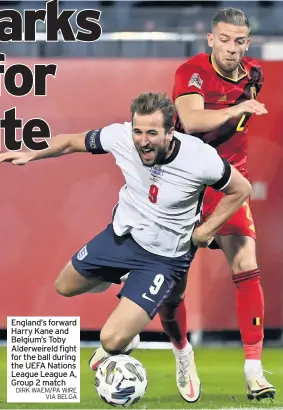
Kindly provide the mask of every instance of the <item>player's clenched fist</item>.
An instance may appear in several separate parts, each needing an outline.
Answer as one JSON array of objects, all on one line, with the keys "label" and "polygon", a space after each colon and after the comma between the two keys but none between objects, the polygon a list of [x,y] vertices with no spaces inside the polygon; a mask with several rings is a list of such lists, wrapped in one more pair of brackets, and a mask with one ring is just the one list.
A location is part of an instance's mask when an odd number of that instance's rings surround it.
[{"label": "player's clenched fist", "polygon": [[5,162],[10,162],[15,165],[24,165],[30,161],[31,161],[32,157],[32,153],[30,152],[7,152],[3,153],[0,153],[0,163]]},{"label": "player's clenched fist", "polygon": [[206,232],[203,230],[201,226],[196,228],[195,229],[192,236],[192,240],[195,246],[202,248],[208,247],[210,244],[214,239],[214,237],[208,236]]},{"label": "player's clenched fist", "polygon": [[267,109],[265,108],[265,104],[261,103],[254,99],[250,100],[248,100],[243,102],[239,104],[228,108],[228,110],[227,110],[232,117],[239,117],[245,113],[249,113],[257,115],[263,115],[268,113]]}]

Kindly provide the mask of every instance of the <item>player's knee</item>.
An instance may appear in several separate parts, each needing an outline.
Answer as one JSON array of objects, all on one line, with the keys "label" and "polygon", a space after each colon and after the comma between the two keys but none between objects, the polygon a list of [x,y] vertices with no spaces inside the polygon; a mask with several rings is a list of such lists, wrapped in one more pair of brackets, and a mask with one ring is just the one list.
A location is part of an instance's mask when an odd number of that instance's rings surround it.
[{"label": "player's knee", "polygon": [[185,290],[181,292],[173,292],[165,301],[163,306],[168,307],[171,309],[172,307],[176,307],[184,300],[185,296]]},{"label": "player's knee", "polygon": [[160,307],[159,312],[160,317],[162,321],[170,321],[174,319],[175,317],[175,313],[179,305],[184,298],[184,293],[172,298],[168,298],[168,301],[167,301]]},{"label": "player's knee", "polygon": [[102,329],[101,333],[100,334],[100,339],[102,346],[104,350],[111,354],[117,354],[122,351],[124,347],[128,344],[128,342],[124,335],[120,334],[122,333],[117,330],[113,329]]},{"label": "player's knee", "polygon": [[248,272],[253,270],[258,269],[258,267],[257,262],[255,257],[251,257],[249,258],[245,258],[234,261],[234,262],[231,267],[233,275],[236,275],[244,272]]},{"label": "player's knee", "polygon": [[59,278],[55,281],[55,288],[57,292],[58,293],[62,296],[69,297],[74,296],[74,292],[73,291],[70,287],[66,281],[64,281]]},{"label": "player's knee", "polygon": [[264,337],[263,327],[258,325],[256,331],[245,334],[247,335],[242,335],[242,343],[245,345],[257,345],[259,342],[262,346],[262,342]]}]

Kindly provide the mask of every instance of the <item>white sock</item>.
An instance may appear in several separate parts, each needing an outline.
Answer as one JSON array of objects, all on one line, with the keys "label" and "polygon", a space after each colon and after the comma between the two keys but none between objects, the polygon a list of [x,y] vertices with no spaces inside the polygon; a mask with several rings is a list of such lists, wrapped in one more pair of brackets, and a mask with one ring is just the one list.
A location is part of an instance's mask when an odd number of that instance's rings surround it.
[{"label": "white sock", "polygon": [[176,348],[173,344],[173,347],[174,353],[178,355],[178,354],[187,353],[191,353],[193,351],[192,346],[187,340],[186,346],[182,349],[180,349]]},{"label": "white sock", "polygon": [[253,373],[254,372],[261,368],[261,360],[258,360],[248,359],[246,360],[245,361],[244,370],[245,374]]},{"label": "white sock", "polygon": [[136,335],[133,340],[123,349],[122,348],[122,353],[124,353],[132,349],[133,343],[136,337]]}]

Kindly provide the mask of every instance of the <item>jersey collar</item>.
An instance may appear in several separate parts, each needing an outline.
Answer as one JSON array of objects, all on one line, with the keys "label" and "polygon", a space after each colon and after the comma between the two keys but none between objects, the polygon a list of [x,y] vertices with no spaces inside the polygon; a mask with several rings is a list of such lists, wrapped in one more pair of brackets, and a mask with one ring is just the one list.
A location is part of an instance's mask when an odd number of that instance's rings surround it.
[{"label": "jersey collar", "polygon": [[159,165],[163,165],[171,163],[177,156],[179,152],[181,145],[181,141],[174,136],[173,139],[174,143],[174,147],[172,152],[170,156],[164,160],[162,164]]},{"label": "jersey collar", "polygon": [[212,53],[209,57],[209,61],[216,73],[222,78],[226,81],[230,82],[234,84],[235,84],[239,83],[242,79],[246,77],[248,74],[242,63],[240,63],[241,68],[243,71],[243,72],[236,81],[227,77],[222,74],[221,74],[216,65]]}]

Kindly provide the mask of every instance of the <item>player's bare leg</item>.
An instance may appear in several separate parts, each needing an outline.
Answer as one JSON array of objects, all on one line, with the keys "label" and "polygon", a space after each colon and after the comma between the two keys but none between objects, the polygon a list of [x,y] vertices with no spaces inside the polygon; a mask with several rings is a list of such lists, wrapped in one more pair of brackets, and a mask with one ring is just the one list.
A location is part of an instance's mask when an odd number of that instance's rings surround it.
[{"label": "player's bare leg", "polygon": [[188,344],[187,333],[187,323],[185,303],[184,300],[185,296],[185,292],[187,281],[187,273],[177,284],[174,290],[169,298],[165,302],[163,306],[159,310],[159,314],[162,326],[164,330],[169,337],[171,341],[175,348],[181,350],[185,348]]},{"label": "player's bare leg", "polygon": [[[97,278],[87,278],[83,276],[78,272],[74,268],[70,260],[60,273],[55,283],[55,286],[58,293],[66,297],[70,297],[82,294],[87,292],[92,293],[99,293],[104,291],[108,289],[111,285],[111,283],[105,282]],[[91,357],[89,361],[89,365],[92,370],[96,370],[97,368],[109,355],[103,348],[104,347],[100,347],[95,350]],[[139,334],[133,338],[133,339],[123,351],[124,354],[128,354],[139,345]]]},{"label": "player's bare leg", "polygon": [[[82,294],[87,292],[92,293],[99,293],[104,291],[108,289],[111,285],[111,283],[105,282],[97,278],[86,278],[76,271],[73,266],[70,260],[60,273],[55,283],[56,288],[57,292],[63,296],[70,297]],[[89,365],[92,370],[96,370],[100,363],[110,355],[101,347],[96,349],[89,361]],[[139,342],[139,336],[138,334],[125,350],[124,348],[123,353],[128,354],[135,348],[136,348]]]},{"label": "player's bare leg", "polygon": [[140,306],[126,297],[122,297],[116,309],[112,313],[101,330],[100,339],[104,350],[111,354],[120,354],[125,348],[134,338],[137,335],[150,323],[151,319],[146,311]]},{"label": "player's bare leg", "polygon": [[256,243],[253,238],[246,236],[227,235],[217,238],[217,242],[222,248],[231,267],[234,282],[236,286],[236,308],[241,337],[245,354],[245,365],[244,369],[247,386],[247,395],[250,400],[255,399],[260,400],[264,398],[274,398],[275,394],[275,387],[269,383],[264,376],[261,362],[262,356],[264,313],[264,299],[259,277],[260,273],[257,262],[256,255]]},{"label": "player's bare leg", "polygon": [[102,346],[95,351],[89,361],[89,365],[92,370],[96,370],[103,361],[108,357],[114,354],[130,354],[131,351],[136,348],[139,342],[139,332],[143,330],[151,320],[146,312],[138,305],[126,297],[122,297],[120,303],[108,319],[101,331],[100,338]]},{"label": "player's bare leg", "polygon": [[[89,366],[91,370],[96,371],[98,367],[104,360],[110,356],[111,355],[107,352],[106,352],[102,346],[100,346],[93,352],[89,360]],[[140,337],[138,333],[129,344],[123,349],[121,353],[125,354],[129,354],[135,349],[138,347],[140,341]],[[120,278],[121,282],[125,282],[129,274],[129,273]],[[92,290],[88,291],[92,293]]]},{"label": "player's bare leg", "polygon": [[87,278],[83,276],[78,272],[74,268],[70,260],[62,270],[56,280],[55,285],[57,292],[63,296],[70,297],[82,294],[87,292],[98,293],[107,290],[111,285],[111,283],[105,282],[99,278]]},{"label": "player's bare leg", "polygon": [[171,296],[167,300],[165,304],[160,308],[159,313],[160,318],[163,328],[173,344],[173,351],[176,361],[176,379],[177,387],[182,398],[188,402],[193,403],[197,402],[201,396],[201,384],[194,361],[194,353],[191,344],[188,342],[187,335],[186,309],[184,300],[187,277],[184,277],[177,285]]},{"label": "player's bare leg", "polygon": [[[102,347],[104,346],[100,346],[94,351],[89,360],[89,366],[91,370],[96,371],[99,366],[104,360],[110,356],[110,354]],[[124,354],[129,354],[138,347],[140,340],[140,336],[137,334],[132,340],[126,347],[122,349],[121,353]]]}]

